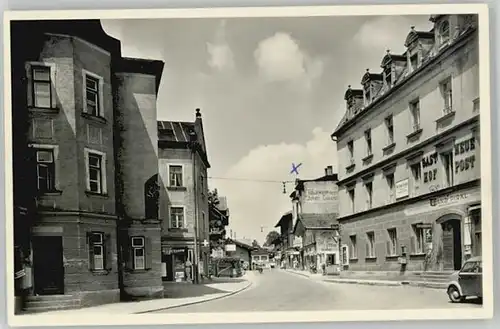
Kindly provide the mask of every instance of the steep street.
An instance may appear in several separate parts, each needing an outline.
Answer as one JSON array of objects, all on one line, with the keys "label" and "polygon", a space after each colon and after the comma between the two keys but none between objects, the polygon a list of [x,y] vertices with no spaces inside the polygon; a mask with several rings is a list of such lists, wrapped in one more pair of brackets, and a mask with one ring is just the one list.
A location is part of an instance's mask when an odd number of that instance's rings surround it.
[{"label": "steep street", "polygon": [[445,292],[441,290],[403,286],[399,287],[390,287],[329,283],[310,279],[281,270],[266,270],[262,275],[256,274],[256,279],[253,286],[241,293],[225,298],[195,305],[154,312],[152,313],[218,312],[271,311],[292,311],[296,310],[305,311],[346,310],[377,310],[422,308],[461,308],[480,307],[480,305],[470,302],[459,304],[450,303]]}]

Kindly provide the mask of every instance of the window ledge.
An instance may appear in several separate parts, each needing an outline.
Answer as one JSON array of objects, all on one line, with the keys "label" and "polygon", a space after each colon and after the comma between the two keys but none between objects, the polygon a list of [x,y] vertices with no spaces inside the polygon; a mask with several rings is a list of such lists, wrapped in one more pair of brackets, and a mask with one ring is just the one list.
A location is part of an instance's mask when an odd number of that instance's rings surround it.
[{"label": "window ledge", "polygon": [[44,108],[31,106],[27,108],[29,109],[29,111],[33,113],[53,114],[57,114],[61,111],[60,110],[58,107],[50,108]]},{"label": "window ledge", "polygon": [[373,261],[377,260],[377,257],[375,256],[371,256],[373,257],[365,257],[365,260],[368,261]]},{"label": "window ledge", "polygon": [[408,140],[410,140],[417,137],[422,133],[423,129],[421,128],[418,129],[412,132],[406,136]]},{"label": "window ledge", "polygon": [[51,190],[53,191],[48,191],[40,192],[39,190],[39,196],[58,196],[62,194],[62,191],[58,190]]},{"label": "window ledge", "polygon": [[447,113],[440,117],[441,118],[436,119],[436,123],[439,124],[446,120],[451,118],[454,117],[456,112],[453,110],[451,110],[451,111]]},{"label": "window ledge", "polygon": [[347,166],[346,165],[346,170],[349,171],[355,168],[355,163],[353,163],[351,164]]},{"label": "window ledge", "polygon": [[169,228],[168,231],[171,232],[188,232],[188,228]]},{"label": "window ledge", "polygon": [[412,253],[411,252],[410,257],[425,257],[426,255],[426,253],[422,253],[424,252],[420,253]]},{"label": "window ledge", "polygon": [[150,271],[152,269],[131,269],[129,268],[125,270],[128,273],[135,274],[146,273]]},{"label": "window ledge", "polygon": [[108,270],[102,269],[104,270],[91,270],[91,272],[92,274],[97,276],[108,275],[111,271],[112,270]]},{"label": "window ledge", "polygon": [[399,255],[387,255],[385,258],[388,260],[395,260],[399,258],[401,256]]},{"label": "window ledge", "polygon": [[104,193],[95,192],[86,190],[85,192],[87,196],[93,196],[103,198],[109,198],[109,195]]},{"label": "window ledge", "polygon": [[168,185],[167,190],[172,191],[187,191],[187,187],[183,186],[169,186]]},{"label": "window ledge", "polygon": [[108,123],[107,122],[107,121],[104,117],[100,116],[91,115],[91,114],[84,112],[82,112],[81,115],[83,117],[86,119],[90,120],[104,124]]},{"label": "window ledge", "polygon": [[397,143],[393,142],[391,143],[381,149],[385,152],[387,152],[393,149],[394,149],[394,148],[396,144]]},{"label": "window ledge", "polygon": [[349,261],[352,262],[356,262],[360,259],[356,258],[350,258]]},{"label": "window ledge", "polygon": [[367,162],[371,160],[371,158],[372,160],[374,156],[372,152],[371,154],[368,155],[363,158],[362,159],[363,162]]}]

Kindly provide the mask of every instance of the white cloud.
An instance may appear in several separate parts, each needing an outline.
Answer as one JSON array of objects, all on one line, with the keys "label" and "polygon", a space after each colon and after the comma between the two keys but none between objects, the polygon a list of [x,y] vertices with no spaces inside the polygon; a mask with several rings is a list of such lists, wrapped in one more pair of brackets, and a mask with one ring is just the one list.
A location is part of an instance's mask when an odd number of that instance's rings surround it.
[{"label": "white cloud", "polygon": [[260,41],[254,53],[254,57],[261,76],[268,81],[303,83],[309,89],[314,80],[320,78],[323,72],[324,66],[324,62],[320,59],[309,56],[289,34],[282,32],[276,32],[273,36]]},{"label": "white cloud", "polygon": [[226,37],[226,21],[222,20],[219,25],[217,29],[214,42],[207,42],[207,51],[209,56],[208,61],[208,65],[213,69],[221,71],[235,68],[234,67],[234,57],[233,52],[227,42]]},{"label": "white cloud", "polygon": [[[320,128],[315,128],[312,133],[312,138],[306,144],[288,144],[284,143],[271,145],[262,145],[252,150],[244,157],[227,171],[224,178],[235,178],[244,180],[214,180],[210,182],[211,186],[217,187],[220,193],[228,196],[228,205],[231,211],[230,228],[237,233],[237,237],[252,237],[262,242],[267,232],[271,230],[284,212],[291,210],[291,205],[289,197],[293,187],[291,183],[286,184],[287,193],[283,195],[283,188],[282,181],[294,181],[297,176],[289,174],[293,164],[303,163],[299,170],[299,177],[303,179],[312,179],[324,175],[324,168],[329,165],[336,167],[336,145],[331,141],[329,132],[324,131]],[[261,226],[265,226],[263,232],[259,231]],[[258,182],[259,180],[273,182]]]}]

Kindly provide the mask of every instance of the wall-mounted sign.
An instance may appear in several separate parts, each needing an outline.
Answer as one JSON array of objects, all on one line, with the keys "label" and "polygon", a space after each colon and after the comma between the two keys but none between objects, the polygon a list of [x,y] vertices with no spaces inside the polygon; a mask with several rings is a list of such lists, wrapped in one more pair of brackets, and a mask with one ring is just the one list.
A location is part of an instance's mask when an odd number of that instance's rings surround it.
[{"label": "wall-mounted sign", "polygon": [[334,186],[323,186],[319,187],[309,187],[305,188],[304,198],[304,202],[315,202],[319,203],[326,202],[334,202],[338,200],[338,192]]},{"label": "wall-mounted sign", "polygon": [[474,154],[467,156],[467,154],[475,153],[476,146],[475,148],[476,141],[474,136],[466,140],[455,144],[454,150],[456,157],[460,156],[465,155],[464,157],[455,161],[455,173],[466,171],[470,169],[474,168],[475,163],[476,159]]},{"label": "wall-mounted sign", "polygon": [[395,187],[396,193],[396,199],[398,199],[406,197],[409,195],[409,182],[408,178],[397,182],[396,181]]},{"label": "wall-mounted sign", "polygon": [[468,199],[469,195],[468,193],[457,193],[455,194],[448,194],[440,197],[432,198],[430,199],[430,203],[431,207],[434,207],[445,206],[453,204],[458,203],[467,199]]},{"label": "wall-mounted sign", "polygon": [[229,244],[225,246],[226,250],[227,251],[231,252],[232,251],[236,251],[236,245],[234,244]]}]

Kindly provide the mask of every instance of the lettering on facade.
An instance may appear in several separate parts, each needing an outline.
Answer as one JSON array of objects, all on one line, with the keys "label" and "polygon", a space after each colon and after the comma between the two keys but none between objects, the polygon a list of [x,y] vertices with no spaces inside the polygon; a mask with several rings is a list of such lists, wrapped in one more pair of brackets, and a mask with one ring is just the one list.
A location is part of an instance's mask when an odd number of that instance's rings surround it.
[{"label": "lettering on facade", "polygon": [[[471,137],[470,139],[463,141],[459,143],[455,144],[455,156],[469,153],[475,151],[475,137]],[[476,159],[474,154],[459,160],[455,161],[455,173],[466,171],[470,169],[474,168],[475,161]]]},{"label": "lettering on facade", "polygon": [[466,193],[461,193],[457,194],[449,194],[441,197],[431,198],[430,201],[430,206],[433,207],[452,204],[459,201],[468,199],[470,194]]},{"label": "lettering on facade", "polygon": [[335,190],[331,189],[326,189],[306,188],[305,202],[329,202],[336,201],[337,199],[337,193]]},{"label": "lettering on facade", "polygon": [[423,173],[423,179],[424,183],[428,183],[436,180],[437,178],[437,168],[429,168],[435,166],[436,166],[438,161],[438,153],[436,152],[424,157],[421,162],[422,163]]}]

